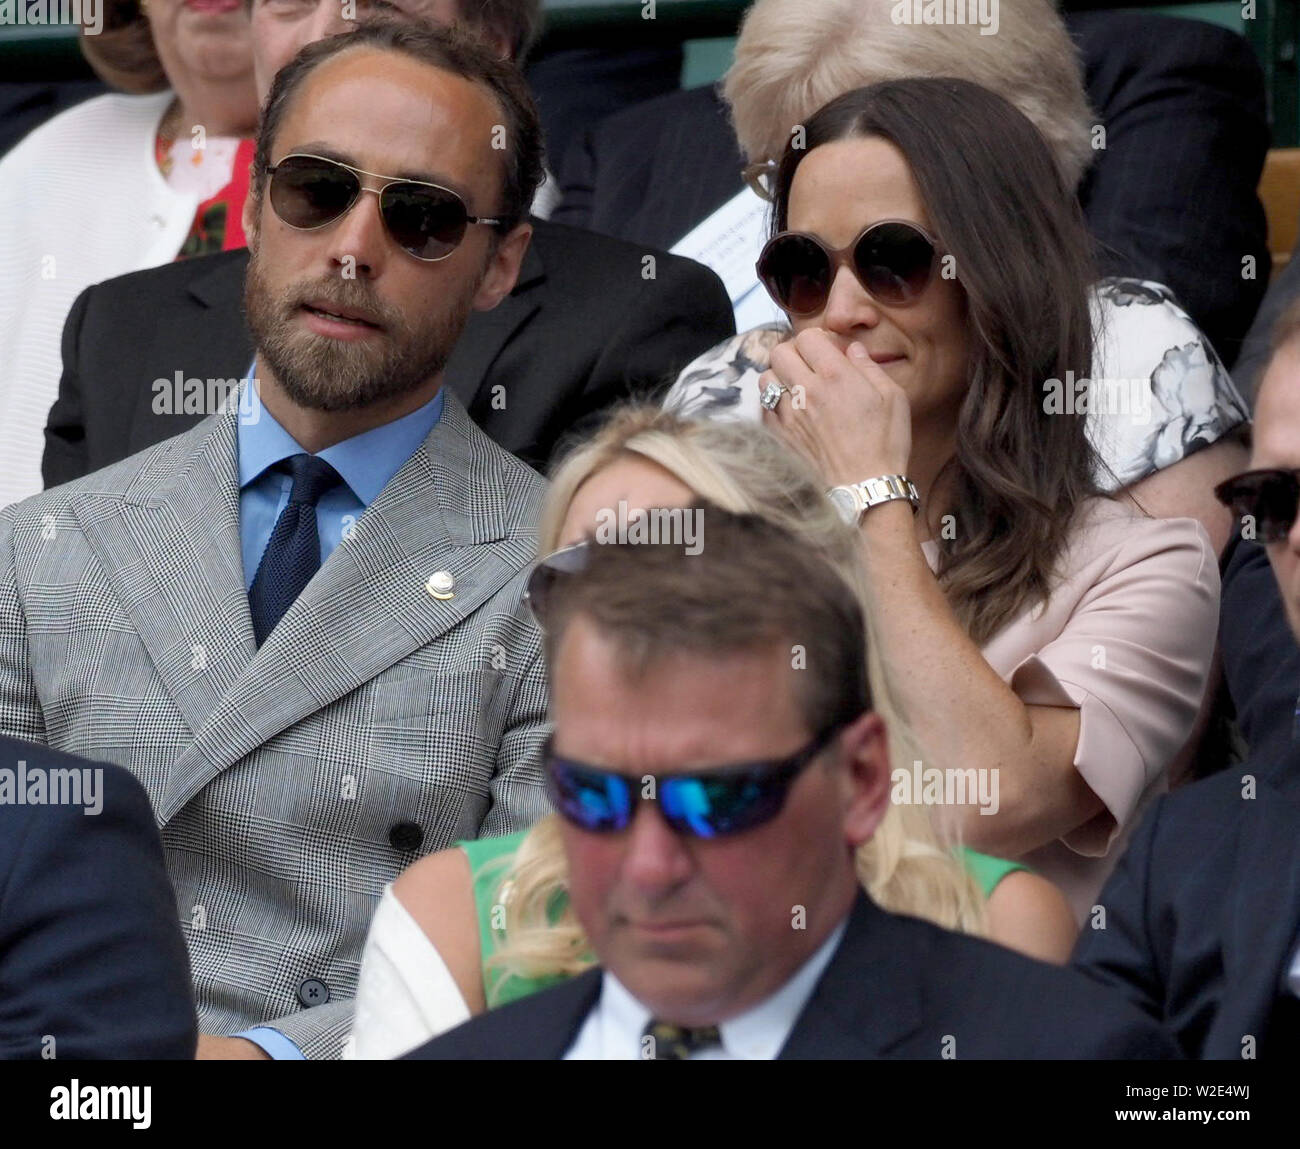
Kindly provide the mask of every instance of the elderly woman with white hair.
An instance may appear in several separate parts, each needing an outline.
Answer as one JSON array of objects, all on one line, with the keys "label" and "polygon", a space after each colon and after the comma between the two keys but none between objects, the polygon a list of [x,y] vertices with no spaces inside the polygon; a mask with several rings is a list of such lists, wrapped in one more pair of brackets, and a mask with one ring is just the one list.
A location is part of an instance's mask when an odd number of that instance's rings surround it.
[{"label": "elderly woman with white hair", "polygon": [[[978,26],[896,24],[891,0],[757,0],[745,20],[723,88],[742,151],[753,161],[746,173],[751,186],[694,230],[673,250],[708,262],[722,277],[736,306],[738,335],[687,365],[668,395],[666,406],[684,413],[751,420],[760,417],[756,380],[789,330],[785,315],[760,285],[755,263],[768,236],[770,177],[774,160],[817,109],[848,90],[885,80],[945,75],[979,84],[1003,97],[1029,119],[1048,144],[1064,187],[1077,191],[1094,156],[1097,139],[1075,52],[1063,24],[1048,0],[1002,0],[996,35],[984,36]],[[1249,420],[1249,410],[1209,341],[1163,283],[1109,275],[1095,281],[1089,294],[1095,335],[1091,370],[1059,382],[1064,410],[1092,379],[1089,433],[1099,456],[1098,483],[1106,490],[1124,489],[1155,517],[1194,517],[1204,525],[1217,552],[1222,550],[1234,527],[1229,514],[1213,497],[1213,486],[1244,468],[1245,450],[1236,432]],[[1100,267],[1116,266],[1103,249],[1093,254]]]}]

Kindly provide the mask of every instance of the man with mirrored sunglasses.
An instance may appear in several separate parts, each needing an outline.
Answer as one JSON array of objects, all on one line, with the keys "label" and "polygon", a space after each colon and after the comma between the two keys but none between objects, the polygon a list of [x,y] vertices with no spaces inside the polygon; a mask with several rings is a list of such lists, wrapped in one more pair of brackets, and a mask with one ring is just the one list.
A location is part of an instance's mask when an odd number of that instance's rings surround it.
[{"label": "man with mirrored sunglasses", "polygon": [[[0,517],[0,731],[129,768],[143,781],[155,809],[191,954],[203,1057],[333,1058],[342,1054],[366,929],[384,888],[419,855],[462,838],[523,829],[546,808],[539,761],[547,703],[541,639],[522,600],[542,479],[484,435],[444,384],[447,359],[473,307],[490,307],[512,289],[528,242],[527,209],[541,171],[537,115],[519,73],[461,32],[376,23],[308,46],[278,75],[264,110],[244,224],[253,249],[246,300],[258,358],[238,404],[136,457],[7,509]],[[275,190],[291,156],[316,157],[312,182]]]},{"label": "man with mirrored sunglasses", "polygon": [[493,1010],[407,1055],[417,1059],[801,1059],[832,1058],[1163,1057],[1173,1051],[1156,1026],[1075,974],[877,907],[858,885],[854,851],[870,839],[888,805],[891,775],[884,722],[871,708],[862,613],[854,592],[823,558],[765,521],[704,507],[704,544],[697,554],[670,544],[587,544],[532,579],[530,601],[544,625],[555,731],[543,758],[567,863],[569,901],[601,966],[561,985]]},{"label": "man with mirrored sunglasses", "polygon": [[1140,825],[1083,931],[1072,962],[1085,973],[1123,993],[1173,1034],[1187,1057],[1292,1065],[1300,1036],[1300,746],[1291,736],[1300,688],[1296,640],[1300,633],[1300,321],[1300,305],[1283,317],[1275,335],[1275,350],[1258,392],[1249,471],[1220,485],[1218,494],[1240,520],[1236,555],[1258,552],[1273,584],[1263,585],[1257,561],[1223,582],[1225,672],[1250,749],[1249,758],[1157,801]]}]

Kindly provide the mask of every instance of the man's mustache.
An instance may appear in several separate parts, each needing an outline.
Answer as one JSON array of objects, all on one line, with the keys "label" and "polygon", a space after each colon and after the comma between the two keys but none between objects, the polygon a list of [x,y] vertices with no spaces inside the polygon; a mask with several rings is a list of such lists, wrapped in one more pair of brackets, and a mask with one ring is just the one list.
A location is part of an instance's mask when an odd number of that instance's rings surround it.
[{"label": "man's mustache", "polygon": [[404,317],[399,310],[380,299],[375,292],[358,281],[331,279],[311,285],[299,285],[287,290],[283,298],[283,311],[289,315],[309,303],[345,310],[361,311],[387,330],[404,331],[406,326]]}]

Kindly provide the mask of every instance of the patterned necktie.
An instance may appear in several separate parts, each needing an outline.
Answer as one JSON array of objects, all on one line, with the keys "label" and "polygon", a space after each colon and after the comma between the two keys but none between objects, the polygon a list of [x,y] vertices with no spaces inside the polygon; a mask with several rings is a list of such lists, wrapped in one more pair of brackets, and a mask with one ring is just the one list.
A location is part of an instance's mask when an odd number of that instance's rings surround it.
[{"label": "patterned necktie", "polygon": [[316,509],[316,503],[322,494],[343,480],[327,461],[308,454],[297,454],[276,465],[276,470],[287,471],[292,477],[292,487],[288,502],[277,520],[249,591],[250,609],[257,646],[261,645],[289,607],[298,597],[321,565]]},{"label": "patterned necktie", "polygon": [[722,1044],[718,1026],[689,1028],[651,1019],[644,1031],[642,1046],[644,1059],[675,1060],[687,1060],[695,1050]]}]

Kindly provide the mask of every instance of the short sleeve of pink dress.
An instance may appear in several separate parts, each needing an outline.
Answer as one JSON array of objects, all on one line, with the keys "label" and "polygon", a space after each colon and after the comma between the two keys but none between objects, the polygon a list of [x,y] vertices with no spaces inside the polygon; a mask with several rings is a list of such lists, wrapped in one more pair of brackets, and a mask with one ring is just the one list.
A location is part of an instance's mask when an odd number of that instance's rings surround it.
[{"label": "short sleeve of pink dress", "polygon": [[[1113,500],[1093,499],[1081,511],[1049,600],[1007,624],[982,648],[986,659],[1026,704],[1077,707],[1080,711],[1080,733],[1073,764],[1105,805],[1105,811],[1061,838],[1020,859],[1062,887],[1082,922],[1147,802],[1164,788],[1166,771],[1190,736],[1207,683],[1217,633],[1219,578],[1216,558],[1203,527],[1193,519],[1150,519]],[[933,567],[938,551],[929,542],[923,547]]]}]

